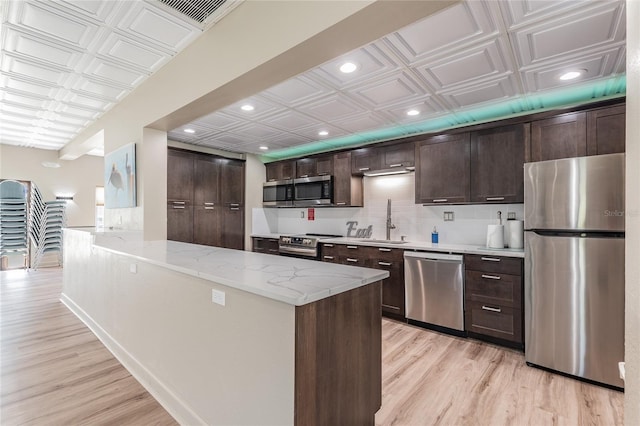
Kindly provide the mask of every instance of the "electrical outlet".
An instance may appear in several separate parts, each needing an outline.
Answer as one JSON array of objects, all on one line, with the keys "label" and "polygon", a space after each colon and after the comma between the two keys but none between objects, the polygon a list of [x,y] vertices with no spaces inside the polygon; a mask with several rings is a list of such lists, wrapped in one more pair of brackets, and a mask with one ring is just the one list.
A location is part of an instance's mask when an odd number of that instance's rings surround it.
[{"label": "electrical outlet", "polygon": [[222,306],[225,306],[225,292],[213,289],[212,290],[212,302],[218,304]]},{"label": "electrical outlet", "polygon": [[304,211],[301,211],[300,214],[300,218],[304,219],[305,218],[305,214]]},{"label": "electrical outlet", "polygon": [[516,213],[514,212],[508,212],[507,215],[507,219],[510,220],[515,220],[516,218]]},{"label": "electrical outlet", "polygon": [[450,211],[446,211],[443,213],[443,217],[444,221],[454,221],[454,212]]}]

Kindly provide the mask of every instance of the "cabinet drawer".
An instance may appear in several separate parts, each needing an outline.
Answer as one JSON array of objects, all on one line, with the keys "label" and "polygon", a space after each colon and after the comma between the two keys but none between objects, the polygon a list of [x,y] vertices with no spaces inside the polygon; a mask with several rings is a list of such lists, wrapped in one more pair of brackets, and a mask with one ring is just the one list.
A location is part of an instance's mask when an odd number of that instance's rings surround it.
[{"label": "cabinet drawer", "polygon": [[522,310],[503,306],[471,301],[466,303],[465,312],[465,327],[466,331],[474,333],[493,337],[517,343],[522,343],[523,334],[522,331]]},{"label": "cabinet drawer", "polygon": [[339,247],[341,246],[328,243],[321,245],[321,260],[335,263],[339,263],[340,250]]},{"label": "cabinet drawer", "polygon": [[465,277],[465,300],[474,301],[496,305],[506,306],[518,309],[521,309],[521,285],[522,281],[520,276],[496,273],[491,273],[466,270]]},{"label": "cabinet drawer", "polygon": [[372,257],[381,261],[388,262],[403,262],[403,256],[404,250],[400,249],[387,248],[383,247],[370,247]]},{"label": "cabinet drawer", "polygon": [[482,271],[496,274],[505,274],[521,276],[522,274],[522,258],[516,258],[504,257],[489,255],[465,255],[464,260],[466,270]]}]

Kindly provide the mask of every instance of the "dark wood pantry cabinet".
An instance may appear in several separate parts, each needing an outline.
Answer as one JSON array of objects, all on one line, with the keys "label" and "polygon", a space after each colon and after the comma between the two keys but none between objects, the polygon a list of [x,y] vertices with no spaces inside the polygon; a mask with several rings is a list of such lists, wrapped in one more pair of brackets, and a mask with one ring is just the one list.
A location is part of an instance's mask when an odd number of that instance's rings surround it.
[{"label": "dark wood pantry cabinet", "polygon": [[244,161],[229,159],[211,155],[173,149],[168,149],[167,178],[168,209],[167,216],[167,239],[192,243],[244,250]]},{"label": "dark wood pantry cabinet", "polygon": [[338,153],[333,156],[334,192],[334,203],[336,206],[349,207],[363,207],[363,185],[362,176],[356,176],[351,174],[352,156],[352,152],[347,151]]}]

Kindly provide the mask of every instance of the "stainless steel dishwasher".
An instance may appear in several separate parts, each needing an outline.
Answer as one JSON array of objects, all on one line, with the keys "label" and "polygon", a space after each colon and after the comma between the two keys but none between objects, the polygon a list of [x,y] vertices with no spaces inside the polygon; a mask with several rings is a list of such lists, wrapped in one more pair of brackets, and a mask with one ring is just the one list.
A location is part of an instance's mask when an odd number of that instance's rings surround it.
[{"label": "stainless steel dishwasher", "polygon": [[427,252],[416,252],[404,251],[406,317],[410,320],[418,321],[430,325],[441,327],[460,332],[464,332],[464,310],[463,306],[464,294],[464,282],[463,255],[457,255]]}]

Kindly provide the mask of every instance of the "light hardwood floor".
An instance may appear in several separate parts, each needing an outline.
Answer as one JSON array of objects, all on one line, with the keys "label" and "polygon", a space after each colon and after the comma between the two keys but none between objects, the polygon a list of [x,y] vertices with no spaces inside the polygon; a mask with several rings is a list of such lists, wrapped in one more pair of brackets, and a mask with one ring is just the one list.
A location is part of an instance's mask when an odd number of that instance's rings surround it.
[{"label": "light hardwood floor", "polygon": [[[522,353],[479,342],[440,334],[385,319],[383,325],[383,404],[376,416],[376,425],[562,425],[615,425],[623,423],[623,394],[525,366]],[[176,424],[171,417],[113,357],[84,325],[59,302],[62,277],[61,268],[31,271],[0,271],[1,290],[0,355],[0,425],[163,425]]]}]

